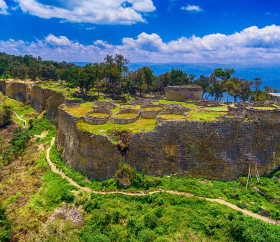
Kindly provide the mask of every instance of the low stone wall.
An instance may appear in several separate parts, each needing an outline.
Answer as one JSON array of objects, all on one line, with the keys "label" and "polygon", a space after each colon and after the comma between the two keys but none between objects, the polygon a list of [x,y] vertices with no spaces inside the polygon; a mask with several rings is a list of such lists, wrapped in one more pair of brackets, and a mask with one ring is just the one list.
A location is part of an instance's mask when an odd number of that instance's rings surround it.
[{"label": "low stone wall", "polygon": [[250,107],[245,107],[240,105],[237,107],[228,107],[229,109],[229,113],[235,115],[245,117],[249,119],[253,119],[258,121],[258,120],[263,122],[270,123],[280,123],[280,110],[278,109],[271,110],[267,109],[258,109]]},{"label": "low stone wall", "polygon": [[157,120],[157,124],[160,124],[167,120],[159,116],[162,115],[167,114],[184,115],[186,117],[188,117],[189,116],[185,113],[192,110],[191,108],[186,108],[179,105],[170,105],[172,106],[168,106],[168,108],[167,108],[163,111],[159,113],[158,114],[156,118]]},{"label": "low stone wall", "polygon": [[[160,113],[166,106],[167,105],[160,104],[158,105],[145,105],[141,107],[141,117],[145,119],[156,119],[156,118],[159,112]],[[145,108],[162,108],[158,110],[145,110]]]},{"label": "low stone wall", "polygon": [[225,102],[215,101],[207,100],[203,99],[205,100],[200,100],[195,102],[196,105],[202,107],[217,107],[222,106],[226,103]]},{"label": "low stone wall", "polygon": [[170,114],[185,115],[187,111],[188,112],[192,110],[191,108],[186,108],[179,105],[171,105],[169,106],[163,111],[159,113],[159,115],[162,114]]},{"label": "low stone wall", "polygon": [[224,121],[231,122],[242,122],[246,119],[244,118],[246,117],[242,116],[227,115],[223,115],[218,117],[219,119],[223,119]]},{"label": "low stone wall", "polygon": [[245,118],[246,113],[246,109],[247,111],[246,107],[241,106],[237,107],[228,106],[228,110],[229,114],[240,116],[244,116]]},{"label": "low stone wall", "polygon": [[153,103],[152,101],[148,99],[137,98],[135,99],[130,101],[125,104],[132,105],[150,105],[148,104],[152,105]]},{"label": "low stone wall", "polygon": [[[115,115],[114,119],[114,123],[117,124],[128,124],[136,122],[139,119],[140,115],[140,111],[135,109],[123,109]],[[119,118],[115,116],[118,114],[124,114],[126,113],[131,114],[135,114],[135,117],[131,118]]]},{"label": "low stone wall", "polygon": [[111,102],[99,101],[95,101],[94,103],[93,101],[93,106],[91,107],[95,108],[97,107],[109,109],[113,109],[117,107],[117,105]]},{"label": "low stone wall", "polygon": [[280,111],[279,109],[271,110],[264,110],[251,108],[247,108],[246,111],[246,118],[249,118],[258,120],[269,123],[280,123]]},{"label": "low stone wall", "polygon": [[67,99],[66,98],[65,103],[68,107],[81,106],[79,105],[86,102],[83,100],[71,100]]},{"label": "low stone wall", "polygon": [[187,86],[173,86],[167,87],[165,88],[165,92],[166,100],[174,101],[178,101],[182,102],[190,100],[201,100],[203,97],[203,88],[200,86],[191,85]]},{"label": "low stone wall", "polygon": [[[93,110],[86,113],[84,117],[84,121],[92,125],[98,125],[105,124],[109,119],[111,117],[112,113],[109,109],[103,108],[94,108]],[[108,115],[104,117],[96,117],[89,115],[95,113],[102,113]]]}]

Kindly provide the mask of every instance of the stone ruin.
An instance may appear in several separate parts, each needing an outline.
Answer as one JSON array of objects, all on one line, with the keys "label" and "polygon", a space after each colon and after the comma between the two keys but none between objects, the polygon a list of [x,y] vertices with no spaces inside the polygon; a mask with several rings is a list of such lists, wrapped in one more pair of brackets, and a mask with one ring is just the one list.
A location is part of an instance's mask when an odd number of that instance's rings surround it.
[{"label": "stone ruin", "polygon": [[[158,105],[143,105],[141,108],[141,117],[145,119],[155,119],[157,117],[158,113],[159,113],[168,105],[160,104]],[[145,110],[145,108],[154,108],[156,109]]]},{"label": "stone ruin", "polygon": [[[94,108],[93,110],[86,113],[84,117],[84,121],[89,124],[94,125],[99,125],[104,124],[108,121],[112,114],[112,113],[109,109],[105,108]],[[94,114],[97,113],[101,113],[106,115],[103,117],[90,116],[92,115],[90,114]]]},{"label": "stone ruin", "polygon": [[100,101],[94,101],[92,107],[94,108],[98,107],[102,108],[111,109],[109,110],[116,108],[117,106],[116,104],[112,102]]},{"label": "stone ruin", "polygon": [[[140,115],[140,110],[134,109],[123,109],[119,111],[114,117],[114,119],[113,119],[115,124],[128,124],[136,122],[139,119]],[[135,114],[135,117],[131,118],[121,118],[115,117],[119,114]]]},{"label": "stone ruin", "polygon": [[192,85],[189,85],[185,86],[170,86],[165,88],[165,92],[166,100],[172,101],[176,101],[183,102],[193,100],[202,100],[203,96],[203,88],[200,86]]},{"label": "stone ruin", "polygon": [[160,115],[169,114],[182,115],[186,117],[188,117],[189,116],[185,113],[192,110],[191,108],[187,108],[183,107],[180,105],[171,105],[162,112],[160,112],[157,116],[157,124],[161,124],[162,122],[167,121],[164,118],[160,117]]}]

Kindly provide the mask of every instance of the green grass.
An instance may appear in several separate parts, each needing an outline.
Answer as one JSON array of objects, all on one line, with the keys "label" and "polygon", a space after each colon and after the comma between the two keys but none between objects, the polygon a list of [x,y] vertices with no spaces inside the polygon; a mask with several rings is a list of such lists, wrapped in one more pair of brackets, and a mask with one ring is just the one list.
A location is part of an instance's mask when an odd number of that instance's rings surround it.
[{"label": "green grass", "polygon": [[193,110],[187,114],[189,115],[190,113],[190,115],[187,119],[187,120],[194,121],[202,121],[213,122],[218,120],[217,117],[222,115],[220,114],[222,113],[216,112],[201,112],[193,111]]},{"label": "green grass", "polygon": [[274,110],[277,108],[273,107],[252,107],[253,109],[260,110]]},{"label": "green grass", "polygon": [[156,125],[156,120],[154,119],[143,119],[140,117],[136,122],[129,124],[115,124],[111,122],[108,122],[104,124],[100,125],[92,125],[88,124],[81,120],[77,122],[77,125],[80,130],[88,132],[92,134],[100,135],[104,135],[108,134],[108,131],[113,130],[119,131],[123,131],[127,130],[132,132],[133,133],[154,131]]},{"label": "green grass", "polygon": [[213,111],[228,111],[228,107],[226,106],[221,106],[217,107],[206,107],[202,109]]},{"label": "green grass", "polygon": [[79,118],[83,116],[88,112],[93,110],[92,106],[92,102],[87,102],[85,103],[84,103],[79,106],[67,107],[69,106],[64,106],[64,110],[72,114],[77,118]]},{"label": "green grass", "polygon": [[123,104],[124,105],[120,105],[120,109],[135,109],[140,110],[141,109],[141,105],[137,105]]},{"label": "green grass", "polygon": [[104,117],[108,117],[109,115],[110,114],[102,113],[91,113],[90,112],[89,117],[102,117],[100,118]]},{"label": "green grass", "polygon": [[161,100],[158,102],[154,102],[155,105],[162,104],[172,105],[173,104],[179,104],[183,106],[183,107],[192,108],[197,108],[197,105],[194,103],[177,102],[175,101]]},{"label": "green grass", "polygon": [[131,241],[139,242],[144,241],[155,241],[159,242],[176,241],[271,241],[279,241],[280,232],[279,226],[266,223],[246,216],[225,206],[192,197],[185,197],[167,194],[159,194],[143,197],[128,197],[121,195],[96,195],[92,194],[91,199],[85,203],[84,207],[87,211],[86,216],[86,223],[80,232],[80,237],[81,241]]}]

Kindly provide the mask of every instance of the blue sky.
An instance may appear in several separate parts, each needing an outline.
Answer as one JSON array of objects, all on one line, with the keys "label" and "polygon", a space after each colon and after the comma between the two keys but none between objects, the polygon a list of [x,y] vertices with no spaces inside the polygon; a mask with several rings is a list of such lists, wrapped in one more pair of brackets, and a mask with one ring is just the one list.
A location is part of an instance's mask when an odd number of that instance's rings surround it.
[{"label": "blue sky", "polygon": [[87,62],[103,61],[105,54],[123,54],[132,62],[142,62],[165,63],[173,62],[190,63],[235,63],[248,64],[263,63],[274,64],[280,62],[280,1],[272,0],[263,1],[257,0],[236,0],[232,1],[210,0],[191,1],[183,0],[64,0],[0,0],[0,51],[12,54],[30,54],[48,59]]}]

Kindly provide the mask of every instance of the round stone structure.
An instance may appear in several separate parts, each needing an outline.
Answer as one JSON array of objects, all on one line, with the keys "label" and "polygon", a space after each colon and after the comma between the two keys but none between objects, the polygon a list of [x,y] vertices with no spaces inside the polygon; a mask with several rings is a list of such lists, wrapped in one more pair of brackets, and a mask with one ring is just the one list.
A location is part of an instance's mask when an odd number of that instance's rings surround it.
[{"label": "round stone structure", "polygon": [[[156,119],[158,113],[159,113],[167,106],[163,104],[158,104],[160,105],[145,105],[141,107],[141,117],[145,119]],[[148,109],[149,108],[151,109]]]},{"label": "round stone structure", "polygon": [[173,101],[179,101],[181,102],[193,100],[202,100],[203,96],[203,89],[201,86],[193,85],[188,85],[184,86],[170,86],[165,88],[165,92],[166,100]]},{"label": "round stone structure", "polygon": [[[114,123],[117,124],[128,124],[136,122],[139,119],[140,115],[140,110],[134,109],[123,109],[119,111],[114,117]],[[115,117],[119,114],[135,114],[135,117],[131,118],[121,118]]]},{"label": "round stone structure", "polygon": [[[112,113],[109,109],[103,108],[94,108],[93,110],[86,113],[84,117],[84,121],[89,124],[96,125],[98,125],[105,124],[109,119],[112,114]],[[106,115],[103,117],[95,117],[90,115],[96,113],[101,113]]]}]

